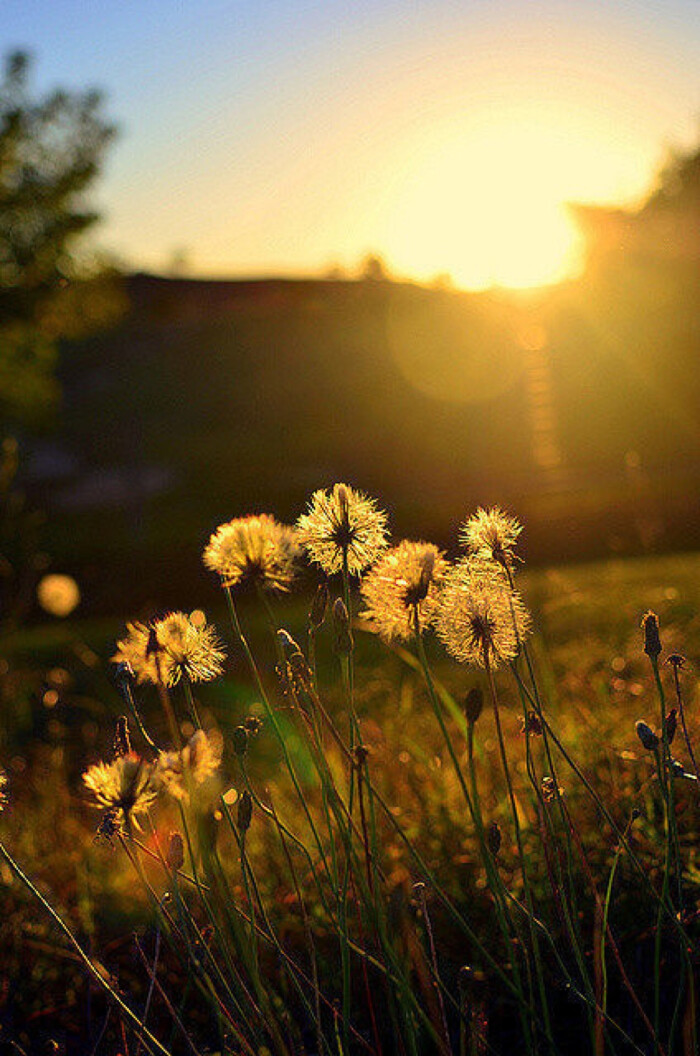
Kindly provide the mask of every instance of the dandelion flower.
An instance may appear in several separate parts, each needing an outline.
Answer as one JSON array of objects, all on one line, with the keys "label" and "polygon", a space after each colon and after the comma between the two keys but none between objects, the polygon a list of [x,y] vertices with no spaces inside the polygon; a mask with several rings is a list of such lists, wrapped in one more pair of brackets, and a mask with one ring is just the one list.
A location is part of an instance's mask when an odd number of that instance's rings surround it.
[{"label": "dandelion flower", "polygon": [[191,682],[211,681],[222,673],[225,655],[216,636],[215,628],[198,618],[194,621],[185,613],[173,612],[148,625],[138,622],[127,624],[127,636],[117,643],[117,651],[112,658],[112,662],[127,664],[139,682],[162,683],[170,688],[184,678]]},{"label": "dandelion flower", "polygon": [[361,590],[367,609],[360,615],[370,621],[374,631],[386,642],[411,639],[416,632],[420,633],[434,622],[438,608],[439,588],[448,566],[441,552],[432,543],[405,541],[384,554],[363,580]]},{"label": "dandelion flower", "polygon": [[0,812],[2,812],[7,801],[7,797],[5,789],[7,784],[7,777],[4,771],[0,769]]},{"label": "dandelion flower", "polygon": [[470,553],[495,562],[505,568],[510,568],[514,559],[514,549],[523,528],[516,519],[509,516],[498,507],[494,507],[488,510],[481,508],[463,525],[460,534],[460,541]]},{"label": "dandelion flower", "polygon": [[297,520],[298,537],[310,556],[328,575],[342,572],[345,557],[349,574],[358,575],[374,563],[387,546],[387,516],[370,496],[339,482],[328,491],[318,490],[312,495],[307,512]]},{"label": "dandelion flower", "polygon": [[478,574],[473,563],[467,559],[452,567],[446,575],[436,624],[438,633],[449,653],[459,661],[483,667],[496,667],[500,662],[511,660],[518,654],[522,642],[531,629],[530,617],[518,593],[512,590],[502,576]]},{"label": "dandelion flower", "polygon": [[239,518],[221,525],[212,536],[203,554],[203,562],[207,568],[219,574],[224,586],[238,588],[251,583],[270,591],[285,592],[289,590],[296,572],[296,562],[300,553],[300,546],[293,528],[278,522],[269,513]]},{"label": "dandelion flower", "polygon": [[129,752],[108,764],[101,762],[90,767],[83,775],[83,783],[94,797],[95,805],[106,810],[115,821],[125,820],[146,812],[156,797],[157,789],[154,783],[154,767],[134,752]]},{"label": "dandelion flower", "polygon": [[220,766],[223,746],[221,735],[215,731],[206,732],[200,729],[196,731],[184,747],[179,751],[161,752],[156,763],[156,778],[174,798],[188,802],[190,789],[195,786],[201,786],[215,775]]}]

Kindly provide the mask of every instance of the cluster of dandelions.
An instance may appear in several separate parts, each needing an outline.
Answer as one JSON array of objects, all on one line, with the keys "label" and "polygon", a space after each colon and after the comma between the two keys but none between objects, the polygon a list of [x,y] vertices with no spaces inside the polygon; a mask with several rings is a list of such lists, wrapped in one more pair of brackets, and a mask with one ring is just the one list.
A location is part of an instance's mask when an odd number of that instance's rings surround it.
[{"label": "cluster of dandelions", "polygon": [[218,527],[202,555],[205,566],[219,575],[224,588],[237,589],[251,583],[269,592],[290,591],[302,552],[327,575],[362,576],[361,591],[365,607],[361,615],[384,641],[408,641],[433,626],[450,654],[460,661],[484,666],[514,659],[531,626],[528,615],[513,582],[515,548],[522,529],[518,522],[497,507],[488,510],[481,508],[461,526],[460,540],[467,554],[453,566],[433,543],[404,540],[389,550],[387,516],[373,498],[341,482],[326,490],[317,490],[294,527],[283,525],[267,514],[238,518]]},{"label": "cluster of dandelions", "polygon": [[[480,510],[462,526],[460,540],[467,552],[453,565],[433,543],[404,540],[389,549],[387,516],[374,499],[342,482],[329,489],[316,491],[294,527],[278,523],[269,513],[241,517],[218,526],[202,555],[205,566],[219,575],[222,586],[231,592],[250,584],[269,593],[290,591],[303,553],[327,575],[359,576],[367,626],[387,642],[412,640],[432,627],[455,660],[490,668],[516,657],[530,628],[530,618],[513,584],[514,549],[522,527],[499,509]],[[111,826],[119,827],[146,814],[161,790],[187,803],[195,790],[212,782],[221,764],[222,742],[220,735],[198,729],[183,748],[162,751],[150,762],[133,752],[128,742],[116,745],[113,762],[93,764],[84,775],[84,783]],[[172,612],[146,623],[130,622],[112,660],[126,668],[138,683],[150,683],[168,688],[211,680],[222,674],[225,654],[215,631],[201,612]]]},{"label": "cluster of dandelions", "polygon": [[89,767],[83,775],[83,783],[90,794],[94,805],[104,812],[103,821],[99,831],[108,836],[120,831],[124,825],[139,824],[139,818],[147,813],[161,792],[165,792],[180,802],[189,802],[193,795],[215,784],[215,778],[221,764],[223,741],[218,731],[205,732],[199,728],[180,750],[161,751],[151,762],[129,748],[108,763],[100,762]]}]

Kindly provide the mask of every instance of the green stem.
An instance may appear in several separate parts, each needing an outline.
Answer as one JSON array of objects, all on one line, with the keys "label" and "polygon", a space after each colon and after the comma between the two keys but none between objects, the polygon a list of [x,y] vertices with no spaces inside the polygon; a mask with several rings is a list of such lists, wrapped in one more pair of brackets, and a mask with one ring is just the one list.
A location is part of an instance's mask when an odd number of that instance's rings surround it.
[{"label": "green stem", "polygon": [[69,927],[35,886],[11,855],[2,842],[0,842],[0,851],[11,870],[38,902],[68,940],[96,984],[107,994],[136,1032],[138,1036],[149,1052],[163,1056],[171,1056],[170,1052],[155,1038],[104,977],[84,950]]}]

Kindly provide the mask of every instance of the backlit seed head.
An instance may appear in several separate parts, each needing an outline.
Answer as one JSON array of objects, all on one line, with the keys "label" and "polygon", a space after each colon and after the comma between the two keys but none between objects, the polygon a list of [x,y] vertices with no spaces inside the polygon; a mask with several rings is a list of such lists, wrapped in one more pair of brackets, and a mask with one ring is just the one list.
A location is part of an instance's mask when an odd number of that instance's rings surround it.
[{"label": "backlit seed head", "polygon": [[519,594],[511,589],[503,575],[485,573],[483,567],[466,559],[459,562],[448,571],[445,577],[437,619],[437,631],[448,651],[458,661],[484,667],[495,667],[516,657],[531,628],[531,620]]},{"label": "backlit seed head", "polygon": [[258,586],[265,590],[280,593],[289,591],[296,575],[301,546],[294,528],[279,523],[270,514],[259,514],[235,519],[220,526],[211,537],[203,555],[204,566],[220,575],[223,586],[238,590],[249,584]]},{"label": "backlit seed head", "polygon": [[115,819],[120,821],[146,812],[157,796],[157,787],[154,780],[154,768],[133,751],[116,759],[111,763],[98,763],[88,768],[83,775],[83,783],[92,794],[96,806],[113,813]]},{"label": "backlit seed head", "polygon": [[497,506],[487,510],[479,508],[475,514],[463,524],[460,535],[460,541],[470,553],[495,562],[505,567],[510,567],[514,559],[514,549],[523,528],[516,519],[509,516]]},{"label": "backlit seed head", "polygon": [[220,767],[223,748],[223,740],[220,734],[214,730],[207,732],[199,728],[180,751],[166,751],[160,753],[155,765],[155,777],[165,790],[177,800],[188,802],[191,792],[202,786],[215,776]]},{"label": "backlit seed head", "polygon": [[210,681],[222,673],[225,654],[218,640],[215,629],[200,618],[194,621],[184,612],[173,612],[148,624],[136,622],[127,624],[127,635],[117,643],[117,651],[111,660],[121,667],[126,664],[138,682],[149,682],[171,687],[184,678],[192,682]]},{"label": "backlit seed head", "polygon": [[360,614],[370,622],[372,628],[384,641],[408,640],[433,624],[437,615],[440,588],[448,566],[441,552],[433,544],[406,540],[383,555],[364,578],[361,589],[367,608]]},{"label": "backlit seed head", "polygon": [[298,519],[297,526],[299,540],[311,559],[329,575],[342,572],[346,560],[349,574],[359,575],[374,563],[387,546],[387,517],[372,498],[344,484],[335,484],[329,491],[318,490],[312,495],[307,512]]}]

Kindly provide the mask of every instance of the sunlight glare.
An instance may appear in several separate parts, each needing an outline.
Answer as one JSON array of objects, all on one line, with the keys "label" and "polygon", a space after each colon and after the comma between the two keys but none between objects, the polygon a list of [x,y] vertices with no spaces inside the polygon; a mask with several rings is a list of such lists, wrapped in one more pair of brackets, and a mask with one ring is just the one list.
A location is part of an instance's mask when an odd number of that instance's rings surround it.
[{"label": "sunlight glare", "polygon": [[386,242],[391,245],[390,258],[411,271],[425,276],[447,271],[458,286],[475,289],[497,286],[528,288],[556,282],[576,274],[581,262],[581,239],[564,204],[576,196],[581,183],[581,165],[594,168],[598,157],[594,152],[575,149],[554,130],[496,123],[426,149],[397,191]]}]

